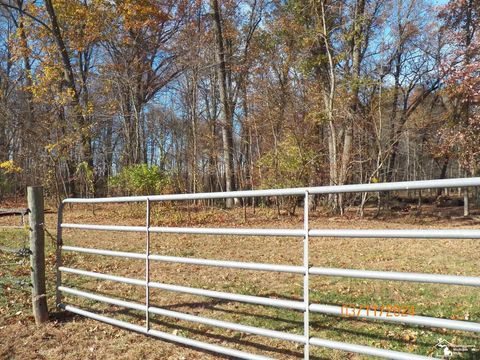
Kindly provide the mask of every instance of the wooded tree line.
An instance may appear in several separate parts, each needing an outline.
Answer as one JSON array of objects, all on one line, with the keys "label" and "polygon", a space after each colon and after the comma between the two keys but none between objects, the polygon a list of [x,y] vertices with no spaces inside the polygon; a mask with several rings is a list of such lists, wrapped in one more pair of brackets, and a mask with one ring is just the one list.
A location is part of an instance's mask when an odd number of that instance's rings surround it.
[{"label": "wooded tree line", "polygon": [[[26,184],[41,183],[58,199],[68,196],[99,196],[119,193],[202,192],[260,188],[396,181],[477,175],[479,160],[480,38],[478,33],[480,0],[453,0],[442,6],[431,0],[120,0],[0,0],[0,180],[3,194],[24,189]],[[334,209],[342,209],[347,198],[334,197],[330,200]]]}]

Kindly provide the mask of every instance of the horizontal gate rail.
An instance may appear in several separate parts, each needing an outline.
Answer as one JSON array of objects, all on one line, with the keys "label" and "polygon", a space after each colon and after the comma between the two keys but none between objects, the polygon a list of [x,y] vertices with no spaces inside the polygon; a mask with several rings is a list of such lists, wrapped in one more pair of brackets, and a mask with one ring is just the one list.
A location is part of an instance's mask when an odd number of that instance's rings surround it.
[{"label": "horizontal gate rail", "polygon": [[143,226],[128,226],[110,225],[106,225],[84,224],[74,224],[62,223],[60,228],[68,228],[86,230],[110,231],[129,232],[140,232],[144,233],[147,227]]},{"label": "horizontal gate rail", "polygon": [[148,286],[163,290],[209,297],[225,300],[236,301],[246,303],[290,309],[297,310],[305,310],[304,302],[264,297],[246,295],[208,290],[189,287],[154,282],[150,282]]},{"label": "horizontal gate rail", "polygon": [[[155,282],[149,282],[149,287],[158,289],[214,298],[225,300],[291,309],[304,311],[305,307],[304,302],[238,294],[215,291],[161,283]],[[373,310],[355,309],[356,313],[359,313],[355,317],[371,320],[375,320],[415,325],[466,331],[475,332],[480,332],[480,323],[421,316],[415,315],[410,315],[403,317],[396,317],[391,313],[385,311],[381,314],[373,313]],[[142,280],[116,276],[106,274],[62,267],[59,271],[80,275],[106,280],[115,281],[133,285],[145,286],[146,282]],[[309,304],[309,310],[313,312],[337,316],[345,316],[342,311],[342,307],[338,306],[317,304]]]},{"label": "horizontal gate rail", "polygon": [[[221,299],[226,300],[260,305],[284,308],[296,310],[304,310],[305,308],[303,302],[288,300],[247,295],[215,291],[189,287],[168,284],[156,282],[149,282],[148,287],[155,288],[162,290],[170,291],[194,295]],[[135,279],[88,271],[62,267],[59,270],[63,272],[86,276],[106,280],[114,281],[134,285],[145,286],[148,284],[143,280]]]},{"label": "horizontal gate rail", "polygon": [[63,203],[111,203],[134,202],[157,201],[175,201],[216,199],[235,198],[258,197],[285,196],[304,196],[307,190],[310,195],[321,194],[337,194],[342,193],[392,191],[432,189],[447,188],[460,188],[480,186],[480,177],[464,178],[435,180],[413,181],[386,183],[379,183],[348,185],[341,185],[314,187],[310,187],[283,189],[257,190],[205,193],[178,194],[139,196],[96,198],[70,198],[63,200]]},{"label": "horizontal gate rail", "polygon": [[[259,228],[255,229],[233,228],[205,228],[159,227],[149,227],[149,232],[156,233],[196,234],[211,235],[227,235],[250,236],[274,236],[297,237],[304,237],[304,231],[291,229],[269,229]],[[120,231],[145,232],[145,227],[139,226],[120,226],[106,225],[84,224],[62,224],[62,228],[70,228],[88,230],[111,231]]]},{"label": "horizontal gate rail", "polygon": [[[179,257],[155,255],[153,254],[147,257],[151,260],[163,262],[187,264],[194,265],[220,267],[236,269],[278,272],[304,274],[304,268],[300,266],[257,263],[229,261],[206,259]],[[85,253],[97,255],[102,255],[141,259],[146,259],[146,255],[138,253],[126,252],[76,247],[67,246],[63,246],[63,250]]]},{"label": "horizontal gate rail", "polygon": [[59,270],[60,272],[73,274],[90,277],[99,279],[113,281],[127,284],[131,285],[146,286],[146,281],[132,278],[125,277],[106,274],[95,272],[76,269],[64,267],[60,267]]},{"label": "horizontal gate rail", "polygon": [[[353,238],[402,238],[441,239],[480,239],[480,230],[460,229],[453,230],[447,229],[431,229],[427,230],[419,229],[398,230],[392,229],[379,230],[375,229],[364,229],[360,230],[352,229],[319,229],[317,230],[310,230],[307,234],[311,237],[330,237]],[[168,227],[149,227],[149,231],[155,233],[199,234],[208,235],[227,235],[250,236],[274,236],[297,237],[302,237],[306,234],[303,230],[285,229],[266,229],[260,228],[254,229],[232,228],[190,228]],[[66,223],[61,225],[63,228],[106,231],[118,231],[145,232],[145,227],[139,226],[120,226],[106,225],[84,224],[72,224]]]},{"label": "horizontal gate rail", "polygon": [[150,254],[149,259],[157,261],[175,263],[188,264],[204,266],[222,267],[226,268],[248,270],[291,273],[304,274],[304,270],[303,267],[297,266],[272,264],[258,263],[242,262],[228,261],[205,259],[201,259],[169,256],[151,255]]},{"label": "horizontal gate rail", "polygon": [[[224,347],[203,342],[151,329],[147,331],[143,326],[133,324],[123,321],[114,319],[81,309],[70,305],[60,304],[60,308],[71,312],[80,315],[110,324],[112,325],[159,338],[165,340],[179,343],[188,346],[192,346],[200,349],[238,358],[252,360],[273,360],[271,358]],[[413,354],[375,348],[367,346],[346,343],[316,338],[310,338],[309,343],[316,346],[375,356],[381,357],[394,360],[431,360],[432,358]]]},{"label": "horizontal gate rail", "polygon": [[[305,360],[309,360],[309,345],[399,360],[432,359],[424,356],[366,346],[310,337],[310,313],[318,313],[329,316],[344,316],[345,306],[310,303],[310,276],[321,276],[353,278],[480,287],[480,277],[470,276],[317,267],[309,265],[309,238],[374,238],[397,239],[480,239],[480,229],[309,229],[308,201],[310,195],[431,189],[480,187],[480,179],[476,178],[433,180],[406,182],[365,184],[284,189],[255,190],[231,192],[141,196],[83,199],[65,199],[60,206],[58,214],[57,265],[57,305],[65,310],[110,324],[178,343],[243,359],[269,359],[265,357],[170,334],[149,328],[150,315],[158,315],[211,326],[303,344]],[[150,225],[150,202],[155,201],[172,201],[259,197],[270,197],[289,196],[303,197],[304,211],[303,226],[295,229],[162,227]],[[150,254],[150,233],[171,234],[288,237],[303,237],[303,266],[181,257]],[[223,292],[151,281],[149,274],[151,261],[255,271],[267,271],[303,275],[302,300],[291,300]],[[150,305],[150,289],[156,289],[258,305],[278,307],[303,312],[303,335],[296,334],[213,319],[169,310]],[[65,204],[126,203],[147,202],[146,222],[145,226],[129,226],[63,223],[62,211]],[[133,232],[146,233],[146,251],[142,253],[70,246],[62,246],[62,229]],[[142,280],[61,266],[61,251],[144,260],[146,277]],[[62,286],[61,273],[67,273],[110,281],[145,287],[146,294],[145,303],[141,304]],[[356,314],[348,316],[348,320],[357,318],[370,321],[381,321],[410,326],[422,326],[480,333],[480,323],[408,314],[403,316],[389,313],[378,313],[371,309],[354,308]],[[61,302],[61,293],[140,311],[145,312],[145,327],[114,319]]]},{"label": "horizontal gate rail", "polygon": [[335,341],[316,338],[310,338],[310,344],[321,347],[339,350],[380,357],[395,360],[432,360],[432,357],[427,357],[414,354],[382,349],[375,348],[367,346],[347,343]]},{"label": "horizontal gate rail", "polygon": [[136,303],[128,301],[91,293],[89,292],[71,288],[64,286],[60,286],[58,289],[64,293],[72,295],[105,303],[118,306],[140,311],[144,311],[145,312],[147,308],[145,304]]},{"label": "horizontal gate rail", "polygon": [[309,236],[314,237],[330,237],[353,238],[393,238],[438,239],[480,239],[480,230],[458,229],[453,230],[435,229],[422,230],[416,229],[399,230],[393,229],[386,229],[382,230],[374,229],[364,229],[360,230],[354,229],[318,229],[318,230],[309,230]]},{"label": "horizontal gate rail", "polygon": [[450,275],[419,273],[399,272],[379,271],[333,268],[311,267],[308,272],[313,275],[356,278],[367,279],[372,279],[394,281],[399,281],[423,283],[445,284],[480,287],[480,277]]},{"label": "horizontal gate rail", "polygon": [[292,229],[270,229],[258,228],[254,229],[238,228],[204,228],[170,227],[150,227],[150,232],[161,233],[193,234],[216,235],[228,235],[251,236],[274,236],[297,237],[304,237],[304,231]]},{"label": "horizontal gate rail", "polygon": [[[349,269],[316,267],[312,267],[308,269],[310,275],[314,275],[338,277],[345,277],[397,281],[458,285],[480,287],[480,277],[419,273],[380,271]],[[216,260],[156,255],[152,254],[147,257],[151,260],[165,262],[218,267],[236,269],[281,272],[299,274],[304,274],[305,270],[300,266],[257,263]],[[140,259],[146,259],[146,254],[87,248],[68,246],[63,246],[63,251],[72,251],[82,253]]]},{"label": "horizontal gate rail", "polygon": [[59,308],[86,317],[107,323],[108,324],[112,325],[159,338],[164,340],[178,343],[183,345],[195,347],[203,350],[217,353],[241,359],[254,360],[273,360],[272,358],[245,352],[212,344],[207,343],[175,335],[152,329],[147,329],[142,326],[104,316],[69,305],[63,304],[59,304]]},{"label": "horizontal gate rail", "polygon": [[[384,310],[381,314],[379,309],[375,315],[373,308],[369,310],[363,309],[359,309],[358,307],[353,309],[355,310],[355,316],[350,318],[357,318],[369,320],[374,320],[411,325],[424,326],[429,327],[442,328],[472,332],[480,332],[480,323],[431,317],[414,315],[402,316],[397,317],[390,311]],[[342,307],[338,306],[317,304],[310,304],[310,311],[330,315],[345,317],[345,313],[342,313]]]},{"label": "horizontal gate rail", "polygon": [[100,249],[86,248],[82,247],[68,246],[65,245],[61,247],[63,251],[69,251],[97,255],[102,255],[120,257],[137,259],[141,259],[145,260],[147,256],[145,253],[138,253],[118,251]]},{"label": "horizontal gate rail", "polygon": [[[305,336],[299,335],[262,328],[244,325],[197,316],[184,313],[167,310],[152,306],[148,307],[148,311],[153,314],[174,318],[186,321],[194,322],[217,327],[224,328],[236,331],[273,338],[300,343],[305,343]],[[146,312],[146,308],[145,304],[136,303],[82,291],[62,286],[60,289],[63,292],[73,295],[106,303]]]}]

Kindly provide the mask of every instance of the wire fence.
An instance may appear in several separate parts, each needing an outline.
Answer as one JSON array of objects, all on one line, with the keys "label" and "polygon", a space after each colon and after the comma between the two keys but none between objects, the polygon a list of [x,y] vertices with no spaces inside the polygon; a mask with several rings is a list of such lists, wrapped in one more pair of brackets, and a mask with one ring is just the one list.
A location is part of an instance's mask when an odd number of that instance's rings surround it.
[{"label": "wire fence", "polygon": [[26,273],[29,268],[29,258],[32,253],[29,247],[28,240],[28,233],[25,232],[25,226],[3,226],[0,230],[6,234],[2,234],[4,238],[11,237],[7,244],[14,243],[10,246],[0,245],[0,271],[2,271],[2,275],[0,279],[0,286],[13,290],[21,291],[23,292],[30,291],[31,285],[30,278],[26,275],[20,275],[17,269],[24,269]]}]

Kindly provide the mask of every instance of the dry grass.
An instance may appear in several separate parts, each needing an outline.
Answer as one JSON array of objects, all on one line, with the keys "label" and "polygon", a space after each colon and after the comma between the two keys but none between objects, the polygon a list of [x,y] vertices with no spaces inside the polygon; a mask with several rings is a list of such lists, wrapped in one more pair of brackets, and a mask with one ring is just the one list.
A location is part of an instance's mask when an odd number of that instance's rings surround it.
[{"label": "dry grass", "polygon": [[[219,357],[122,330],[80,317],[55,314],[56,320],[41,328],[35,328],[28,313],[28,289],[21,294],[4,286],[1,294],[2,308],[0,324],[0,357],[20,359],[29,358],[105,358],[190,359]],[[313,239],[310,244],[311,264],[315,266],[439,273],[480,276],[478,241],[470,240]],[[311,302],[337,304],[397,304],[414,305],[417,314],[480,321],[480,298],[478,288],[319,277],[311,277]],[[178,256],[302,265],[302,239],[274,237],[238,237],[154,234],[151,239],[152,253]],[[460,344],[480,344],[480,337],[472,334],[348,319],[312,314],[312,336],[423,354],[435,354],[434,345],[439,337]],[[247,294],[301,300],[303,278],[297,275],[233,270],[153,262],[151,266],[151,281]],[[302,314],[289,310],[255,306],[169,292],[153,289],[150,300],[155,306],[218,319],[302,334]],[[295,216],[277,216],[275,211],[268,209],[248,209],[245,220],[243,210],[227,211],[213,209],[162,207],[156,205],[152,214],[153,225],[174,226],[297,228],[303,226],[301,212]],[[291,343],[263,338],[157,316],[152,319],[153,328],[281,359],[302,358],[302,347]],[[357,218],[353,213],[341,218],[329,216],[318,211],[311,214],[310,228],[478,228],[478,220],[447,217],[446,212],[460,213],[462,209],[436,209],[431,207],[419,217],[405,212],[385,219]],[[129,225],[145,225],[145,207],[138,205],[79,207],[65,209],[65,222]],[[64,232],[65,243],[80,246],[139,252],[145,251],[145,234],[69,230]],[[65,265],[88,270],[138,278],[145,277],[143,261],[65,253]],[[138,302],[146,300],[144,288],[68,275],[64,275],[64,283],[76,288]],[[66,296],[66,302],[139,324],[144,324],[144,314]],[[364,359],[359,355],[314,348],[314,358],[337,359]],[[53,244],[48,243],[49,304],[53,307]],[[56,214],[48,214],[47,220],[50,230],[55,228]],[[13,235],[0,234],[0,243],[6,243]],[[28,270],[15,275],[28,275]]]}]

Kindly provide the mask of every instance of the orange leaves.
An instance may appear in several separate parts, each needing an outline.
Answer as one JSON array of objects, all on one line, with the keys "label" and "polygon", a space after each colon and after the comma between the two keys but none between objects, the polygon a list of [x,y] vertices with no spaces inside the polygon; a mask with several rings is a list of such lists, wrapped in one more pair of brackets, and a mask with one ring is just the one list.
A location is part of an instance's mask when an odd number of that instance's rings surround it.
[{"label": "orange leaves", "polygon": [[32,53],[31,49],[27,45],[26,38],[22,36],[22,32],[24,32],[24,28],[17,28],[13,36],[9,39],[9,43],[12,55],[12,60],[17,61],[21,59],[21,58],[25,56],[29,57]]},{"label": "orange leaves", "polygon": [[109,25],[109,21],[113,14],[111,10],[105,6],[105,1],[101,0],[94,0],[87,3],[79,1],[65,0],[55,0],[54,4],[56,12],[64,33],[64,37],[69,40],[69,45],[72,50],[81,51],[85,50],[94,43],[104,37]]},{"label": "orange leaves", "polygon": [[170,16],[163,10],[158,2],[154,0],[125,0],[120,4],[119,9],[124,21],[124,25],[127,30],[139,30],[147,28],[151,28],[152,29],[169,20]]}]

